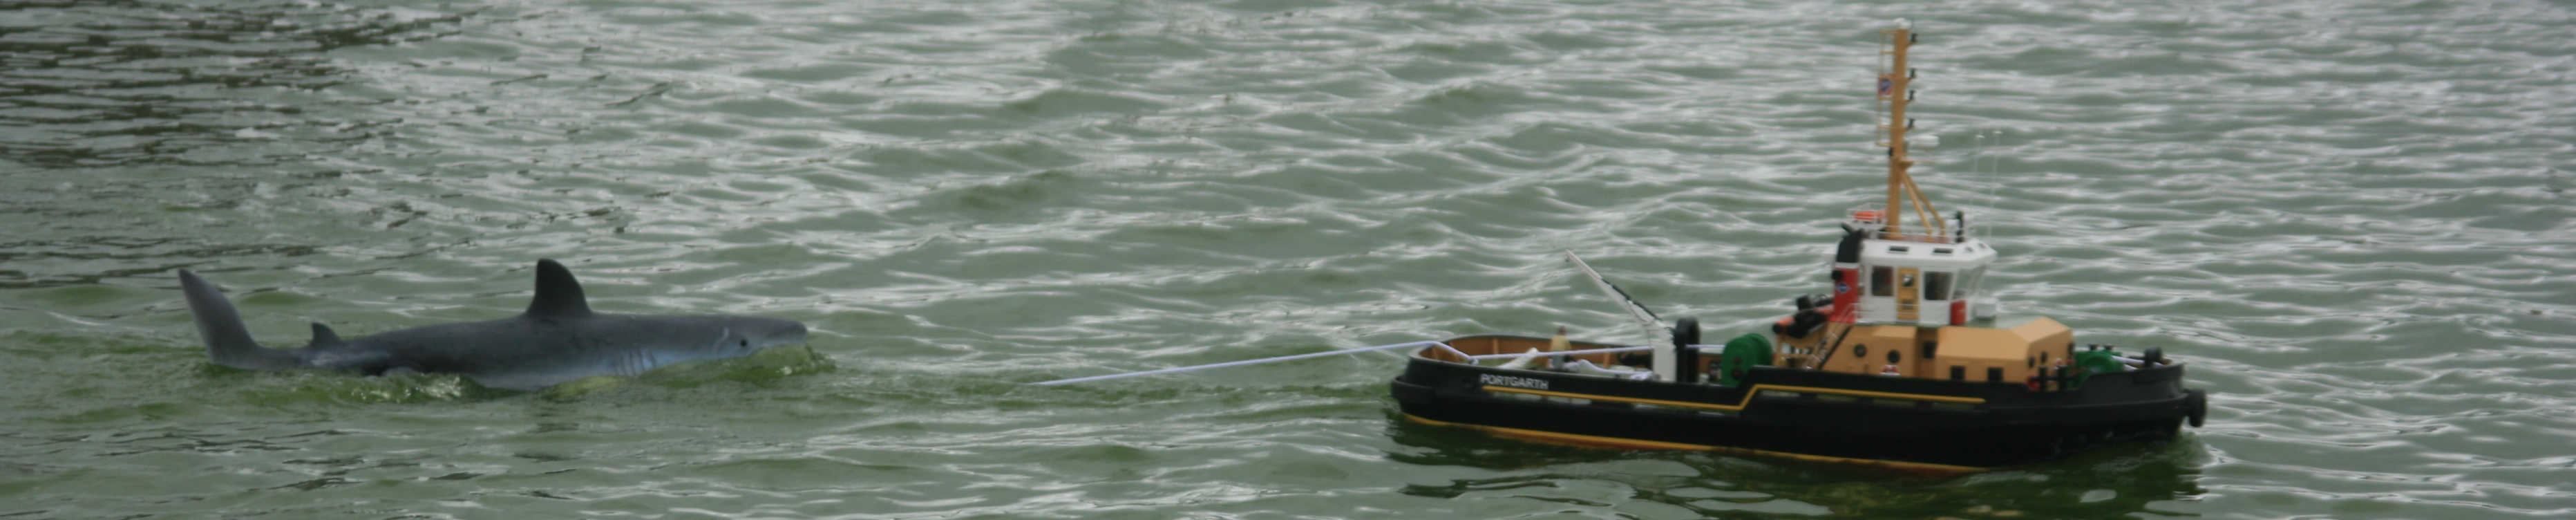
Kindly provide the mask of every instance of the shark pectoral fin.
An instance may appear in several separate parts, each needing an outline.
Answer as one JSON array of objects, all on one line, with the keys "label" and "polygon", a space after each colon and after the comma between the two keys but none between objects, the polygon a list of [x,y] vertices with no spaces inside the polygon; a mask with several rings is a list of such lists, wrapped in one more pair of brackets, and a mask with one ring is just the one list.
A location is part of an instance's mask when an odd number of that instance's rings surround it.
[{"label": "shark pectoral fin", "polygon": [[587,316],[593,314],[587,305],[585,295],[576,278],[561,264],[551,259],[540,259],[536,267],[536,276],[534,296],[524,314],[531,317],[572,317]]},{"label": "shark pectoral fin", "polygon": [[332,329],[319,322],[311,322],[313,340],[307,348],[316,348],[341,345],[343,341]]}]

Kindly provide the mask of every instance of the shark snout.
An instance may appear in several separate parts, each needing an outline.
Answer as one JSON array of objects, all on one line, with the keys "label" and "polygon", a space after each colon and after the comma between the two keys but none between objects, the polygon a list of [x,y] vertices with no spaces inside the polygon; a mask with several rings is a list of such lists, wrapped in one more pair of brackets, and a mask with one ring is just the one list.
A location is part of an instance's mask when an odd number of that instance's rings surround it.
[{"label": "shark snout", "polygon": [[766,318],[746,317],[735,323],[733,331],[745,340],[741,346],[754,350],[775,346],[794,345],[806,343],[808,330],[805,325],[799,322],[789,320]]},{"label": "shark snout", "polygon": [[806,342],[808,330],[805,325],[799,322],[783,320],[776,320],[782,323],[771,331],[762,342],[772,345],[783,345],[802,344]]},{"label": "shark snout", "polygon": [[659,333],[671,339],[686,342],[691,345],[696,357],[714,359],[746,355],[770,347],[802,344],[806,341],[808,330],[804,324],[796,321],[772,318],[747,316],[694,316],[677,318],[686,326],[664,329]]}]

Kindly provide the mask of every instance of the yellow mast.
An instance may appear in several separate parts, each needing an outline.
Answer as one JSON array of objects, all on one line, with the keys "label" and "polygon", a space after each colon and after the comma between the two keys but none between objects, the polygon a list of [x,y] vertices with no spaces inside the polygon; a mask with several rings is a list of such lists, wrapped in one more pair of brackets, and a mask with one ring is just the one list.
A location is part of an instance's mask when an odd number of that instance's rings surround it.
[{"label": "yellow mast", "polygon": [[1946,224],[1937,218],[1938,213],[1915,185],[1907,171],[1915,162],[1908,158],[1905,136],[1911,126],[1905,112],[1911,99],[1910,83],[1914,72],[1909,67],[1907,53],[1915,39],[1907,22],[1899,21],[1894,28],[1882,31],[1883,39],[1882,55],[1890,55],[1878,79],[1878,98],[1888,114],[1889,120],[1882,125],[1888,157],[1888,181],[1884,217],[1886,222],[1885,235],[1891,238],[1905,238],[1902,228],[1904,204],[1911,199],[1916,205],[1917,216],[1926,222],[1924,226],[1931,232],[1925,237],[1936,240],[1946,235]]}]

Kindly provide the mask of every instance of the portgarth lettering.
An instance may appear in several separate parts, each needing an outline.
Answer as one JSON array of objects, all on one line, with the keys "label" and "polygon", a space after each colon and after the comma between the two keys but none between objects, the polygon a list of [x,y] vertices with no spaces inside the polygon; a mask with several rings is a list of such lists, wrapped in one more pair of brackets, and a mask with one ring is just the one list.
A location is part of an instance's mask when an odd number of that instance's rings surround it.
[{"label": "portgarth lettering", "polygon": [[1548,381],[1543,379],[1492,374],[1481,374],[1479,378],[1480,383],[1486,385],[1543,390],[1548,388]]}]

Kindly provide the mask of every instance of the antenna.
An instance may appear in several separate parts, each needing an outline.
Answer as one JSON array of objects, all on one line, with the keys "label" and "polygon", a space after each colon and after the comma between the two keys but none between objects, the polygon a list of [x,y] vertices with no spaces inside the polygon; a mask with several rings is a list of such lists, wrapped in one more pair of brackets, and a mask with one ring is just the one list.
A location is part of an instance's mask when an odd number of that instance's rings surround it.
[{"label": "antenna", "polygon": [[1987,147],[1987,141],[1992,131],[1979,131],[1974,133],[1975,145],[1972,153],[1969,176],[1989,184],[1990,192],[1988,201],[1990,205],[1989,210],[1993,209],[1992,190],[1994,178],[1986,173]]},{"label": "antenna", "polygon": [[[2003,215],[1999,193],[2000,183],[2000,155],[1986,159],[1989,163],[1986,174],[1989,187],[1988,201],[1990,214],[1986,217],[1990,223],[1995,221]],[[2008,133],[2000,128],[1989,132],[1995,139],[1995,147],[2000,148],[2004,147],[2003,137]],[[1994,226],[1990,224],[1983,238],[1991,238]]]}]

